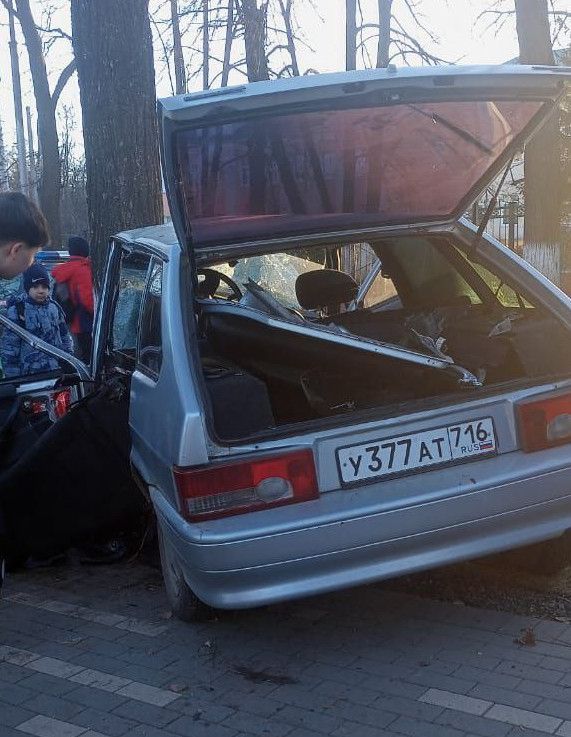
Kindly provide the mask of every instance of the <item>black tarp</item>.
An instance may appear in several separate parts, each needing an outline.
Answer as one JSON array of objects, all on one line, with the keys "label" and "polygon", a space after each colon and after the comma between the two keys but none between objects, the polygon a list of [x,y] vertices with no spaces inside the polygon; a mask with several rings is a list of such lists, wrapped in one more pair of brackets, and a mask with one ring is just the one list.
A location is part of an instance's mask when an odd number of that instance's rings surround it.
[{"label": "black tarp", "polygon": [[0,476],[0,509],[3,520],[6,550],[10,556],[41,555],[94,541],[104,540],[113,535],[132,530],[144,517],[147,507],[144,497],[132,479],[129,462],[130,438],[128,423],[128,392],[105,386],[80,402],[42,435],[32,447],[8,470]]}]

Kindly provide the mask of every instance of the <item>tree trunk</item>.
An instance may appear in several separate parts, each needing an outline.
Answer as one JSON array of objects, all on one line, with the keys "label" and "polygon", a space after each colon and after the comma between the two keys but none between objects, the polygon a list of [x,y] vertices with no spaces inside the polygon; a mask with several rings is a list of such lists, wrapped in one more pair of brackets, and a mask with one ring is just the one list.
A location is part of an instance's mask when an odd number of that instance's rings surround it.
[{"label": "tree trunk", "polygon": [[87,181],[88,216],[91,235],[95,280],[98,285],[110,236],[121,230],[163,222],[157,127],[155,111],[155,83],[152,40],[148,12],[148,0],[96,0],[72,0],[71,9],[74,51],[77,65],[82,111]]},{"label": "tree trunk", "polygon": [[346,70],[356,70],[356,43],[357,39],[356,18],[356,0],[346,0]]},{"label": "tree trunk", "polygon": [[37,182],[38,183],[36,154],[34,144],[34,135],[32,123],[31,110],[29,106],[26,106],[26,115],[27,131],[28,147],[27,151],[28,155],[29,187],[29,193],[31,198],[37,203],[38,201]]},{"label": "tree trunk", "polygon": [[18,16],[26,44],[35,97],[38,122],[38,135],[42,166],[38,189],[39,202],[50,228],[52,245],[56,248],[61,247],[61,221],[60,217],[61,171],[55,110],[55,104],[50,92],[41,39],[38,32],[31,10],[29,0],[16,0]]},{"label": "tree trunk", "polygon": [[[525,206],[524,257],[556,284],[560,283],[561,259],[561,234],[560,225],[562,190],[560,151],[561,146],[558,116],[556,112],[541,130],[525,148],[524,157],[524,190]],[[553,64],[554,60],[549,27],[547,0],[515,0],[518,39],[520,54],[519,59],[521,64]]]},{"label": "tree trunk", "polygon": [[209,70],[210,48],[209,23],[209,0],[202,0],[203,4],[203,89],[209,89]]},{"label": "tree trunk", "polygon": [[390,36],[391,26],[391,13],[393,0],[378,0],[379,32],[378,38],[377,59],[376,67],[380,68],[387,67],[389,63]]},{"label": "tree trunk", "polygon": [[[372,148],[368,158],[367,181],[366,210],[372,213],[378,213],[381,193],[380,188],[383,152],[382,143],[382,132],[380,132],[377,143]],[[377,67],[386,67],[389,62],[390,34],[392,0],[378,0],[379,31],[377,53]]]},{"label": "tree trunk", "polygon": [[256,0],[242,0],[242,7],[244,27],[246,62],[248,80],[251,82],[269,80],[269,74],[265,46],[267,11],[267,2],[263,2],[259,8]]},{"label": "tree trunk", "polygon": [[[316,149],[311,130],[304,126],[302,130],[302,134],[309,159],[309,163],[314,177],[316,187],[319,194],[322,207],[325,212],[331,212],[333,208],[323,171],[320,157]],[[295,43],[295,38],[291,20],[291,14],[292,0],[279,0],[280,8],[286,31],[287,45],[291,61],[291,67],[293,76],[299,76],[300,73]]]},{"label": "tree trunk", "polygon": [[10,39],[9,44],[11,63],[11,69],[14,107],[16,134],[18,173],[19,186],[20,190],[27,194],[28,192],[28,186],[26,162],[26,145],[24,132],[23,113],[21,94],[21,89],[19,63],[14,18],[12,11],[13,7],[12,0],[6,0],[6,5],[9,15],[9,33]]},{"label": "tree trunk", "polygon": [[[258,8],[257,0],[242,0],[242,6],[247,74],[249,82],[268,80],[269,76],[265,46],[267,3]],[[260,133],[255,135],[248,145],[249,179],[249,188],[250,208],[251,212],[265,212],[266,182],[266,141],[260,126]]]},{"label": "tree trunk", "polygon": [[0,191],[4,191],[8,189],[7,161],[2,128],[2,122],[0,118]]},{"label": "tree trunk", "polygon": [[223,87],[227,86],[230,71],[231,53],[234,36],[234,6],[235,0],[228,0],[228,10],[225,41],[222,73],[221,80],[221,86]]},{"label": "tree trunk", "polygon": [[299,76],[300,74],[295,44],[294,34],[291,19],[291,12],[292,0],[280,0],[279,1],[280,8],[285,27],[286,33],[288,51],[290,56],[292,72],[293,76]]},{"label": "tree trunk", "polygon": [[[343,164],[343,211],[348,212],[353,211],[354,203],[355,171],[355,153],[353,141],[353,132],[350,127],[346,127],[344,131]],[[346,0],[346,70],[356,70],[356,0]]]},{"label": "tree trunk", "polygon": [[173,38],[173,52],[175,73],[176,95],[186,93],[186,74],[180,27],[178,8],[178,0],[170,0],[171,12],[171,18]]}]

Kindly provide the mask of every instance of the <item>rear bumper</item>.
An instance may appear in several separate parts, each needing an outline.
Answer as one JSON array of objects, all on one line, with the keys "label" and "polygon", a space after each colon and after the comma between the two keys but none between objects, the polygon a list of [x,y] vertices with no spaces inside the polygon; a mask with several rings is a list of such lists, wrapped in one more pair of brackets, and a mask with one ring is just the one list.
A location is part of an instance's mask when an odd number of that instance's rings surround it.
[{"label": "rear bumper", "polygon": [[[339,499],[336,492],[323,495],[319,501],[274,510],[261,527],[262,515],[270,515],[269,511],[234,517],[231,529],[211,522],[206,525],[188,525],[159,491],[152,492],[153,503],[165,538],[188,584],[200,599],[216,608],[245,608],[327,592],[502,551],[558,536],[571,527],[571,469],[567,468],[447,498],[385,511],[375,511],[351,517],[332,513]],[[298,514],[297,526],[292,523],[292,514]]]}]

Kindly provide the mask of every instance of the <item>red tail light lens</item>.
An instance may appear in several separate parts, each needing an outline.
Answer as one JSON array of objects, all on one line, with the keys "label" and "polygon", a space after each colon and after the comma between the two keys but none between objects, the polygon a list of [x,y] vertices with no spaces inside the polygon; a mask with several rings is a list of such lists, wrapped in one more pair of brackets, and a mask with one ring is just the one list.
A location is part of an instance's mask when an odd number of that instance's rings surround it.
[{"label": "red tail light lens", "polygon": [[318,498],[318,493],[314,462],[311,450],[301,450],[280,456],[268,457],[203,469],[174,468],[174,474],[181,501],[182,513],[189,520],[209,519],[255,511]]},{"label": "red tail light lens", "polygon": [[55,393],[53,397],[54,406],[55,414],[57,418],[61,418],[69,411],[71,403],[71,393],[70,389],[65,389]]},{"label": "red tail light lens", "polygon": [[53,422],[62,417],[68,412],[71,404],[71,392],[69,388],[55,391],[48,394],[26,400],[24,407],[27,412],[33,416],[48,414],[50,420]]},{"label": "red tail light lens", "polygon": [[565,394],[536,401],[524,403],[518,406],[517,410],[519,418],[520,432],[522,447],[525,452],[531,452],[557,446],[571,442],[571,394]]}]

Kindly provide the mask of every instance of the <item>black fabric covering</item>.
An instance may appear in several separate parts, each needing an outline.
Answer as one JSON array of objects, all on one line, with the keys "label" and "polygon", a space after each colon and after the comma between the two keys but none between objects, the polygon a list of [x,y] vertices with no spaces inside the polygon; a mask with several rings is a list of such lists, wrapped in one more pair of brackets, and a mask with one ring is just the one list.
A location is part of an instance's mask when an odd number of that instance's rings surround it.
[{"label": "black fabric covering", "polygon": [[212,407],[216,432],[219,437],[225,439],[238,439],[267,430],[275,424],[274,418],[267,388],[264,382],[233,365],[216,359],[203,359],[203,366],[206,384]]},{"label": "black fabric covering", "polygon": [[343,272],[331,269],[320,269],[301,274],[297,277],[295,285],[296,297],[301,307],[305,309],[336,308],[340,305],[351,302],[357,296],[358,286],[354,279],[349,275]]},{"label": "black fabric covering", "polygon": [[80,403],[42,435],[20,460],[0,477],[0,502],[7,549],[11,556],[48,553],[92,541],[102,540],[135,527],[146,512],[146,502],[131,477],[129,461],[130,441],[128,422],[128,391],[121,396],[104,388]]}]

